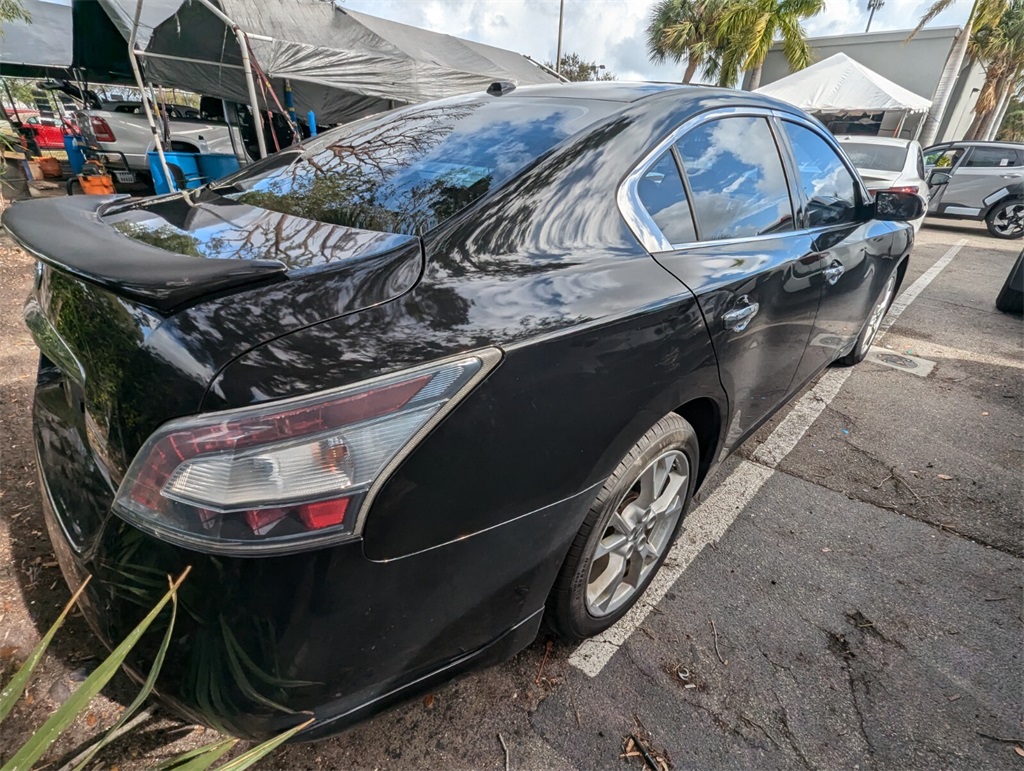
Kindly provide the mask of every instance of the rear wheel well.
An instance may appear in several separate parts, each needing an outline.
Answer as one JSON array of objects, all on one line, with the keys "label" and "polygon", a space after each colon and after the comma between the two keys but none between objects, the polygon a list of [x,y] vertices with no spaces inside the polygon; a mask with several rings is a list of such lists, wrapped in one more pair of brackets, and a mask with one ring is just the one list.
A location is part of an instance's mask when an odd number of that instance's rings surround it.
[{"label": "rear wheel well", "polygon": [[718,405],[711,398],[703,397],[688,402],[676,408],[673,412],[685,419],[693,428],[697,436],[700,454],[700,459],[696,483],[698,490],[716,454],[721,422]]}]

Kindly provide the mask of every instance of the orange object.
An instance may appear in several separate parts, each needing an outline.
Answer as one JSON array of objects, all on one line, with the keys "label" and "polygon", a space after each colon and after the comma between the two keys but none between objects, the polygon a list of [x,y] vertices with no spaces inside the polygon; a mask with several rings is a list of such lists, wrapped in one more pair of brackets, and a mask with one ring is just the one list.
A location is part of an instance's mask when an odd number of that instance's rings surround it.
[{"label": "orange object", "polygon": [[62,173],[59,161],[55,157],[44,156],[35,160],[41,170],[43,177],[48,178],[58,178],[62,177]]},{"label": "orange object", "polygon": [[97,174],[87,175],[83,174],[78,176],[83,192],[88,195],[110,195],[116,193],[113,183],[112,177],[108,174]]}]

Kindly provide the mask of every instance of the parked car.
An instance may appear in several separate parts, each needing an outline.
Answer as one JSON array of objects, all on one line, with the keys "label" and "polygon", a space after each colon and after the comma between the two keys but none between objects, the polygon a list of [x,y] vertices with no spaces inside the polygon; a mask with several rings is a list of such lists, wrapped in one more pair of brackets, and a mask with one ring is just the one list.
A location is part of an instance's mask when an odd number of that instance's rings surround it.
[{"label": "parked car", "polygon": [[[862,136],[839,136],[839,141],[847,155],[856,167],[869,190],[874,193],[880,190],[891,190],[919,195],[925,209],[928,205],[928,186],[925,180],[925,169],[921,146],[917,141],[897,138]],[[919,230],[924,216],[912,222],[915,232]]]},{"label": "parked car", "polygon": [[[73,587],[91,575],[81,608],[107,645],[115,644],[166,588],[165,576],[192,566],[157,690],[182,713],[241,736],[263,737],[315,714],[303,738],[321,737],[466,670],[510,656],[534,640],[543,618],[566,639],[579,640],[612,627],[641,596],[667,556],[694,493],[709,473],[824,367],[863,360],[905,275],[921,204],[918,196],[882,191],[872,198],[826,128],[788,104],[747,92],[665,84],[593,83],[492,89],[362,119],[289,148],[197,192],[147,199],[76,197],[19,203],[3,213],[3,225],[40,262],[25,318],[41,353],[33,416],[45,518],[64,575]],[[130,662],[133,673],[145,672],[157,638]]]},{"label": "parked car", "polygon": [[926,169],[930,193],[928,216],[943,218],[984,221],[990,234],[998,238],[1011,239],[1024,237],[1024,143],[963,141],[934,145],[924,151]]},{"label": "parked car", "polygon": [[37,144],[41,150],[64,150],[64,130],[61,124],[56,119],[42,117],[38,115],[31,115],[24,119],[22,126],[33,134]]},{"label": "parked car", "polygon": [[[77,124],[91,145],[96,147],[103,153],[109,167],[122,182],[133,182],[139,177],[147,180],[150,176],[148,153],[155,148],[152,132],[140,102],[122,102],[105,102],[102,109],[81,109],[76,114]],[[233,150],[228,125],[221,119],[201,118],[195,109],[170,104],[168,111],[169,134],[170,142],[164,148],[174,152],[232,154]]]}]

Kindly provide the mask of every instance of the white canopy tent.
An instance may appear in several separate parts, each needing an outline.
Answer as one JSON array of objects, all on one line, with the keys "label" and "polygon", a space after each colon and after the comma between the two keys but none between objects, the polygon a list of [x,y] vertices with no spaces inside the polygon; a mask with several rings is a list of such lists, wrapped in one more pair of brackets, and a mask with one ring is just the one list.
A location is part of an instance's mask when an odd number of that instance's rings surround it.
[{"label": "white canopy tent", "polygon": [[876,73],[843,53],[839,53],[758,89],[757,92],[780,99],[811,113],[848,114],[898,112],[903,114],[897,133],[907,115],[927,113],[931,106],[931,101],[912,92]]}]

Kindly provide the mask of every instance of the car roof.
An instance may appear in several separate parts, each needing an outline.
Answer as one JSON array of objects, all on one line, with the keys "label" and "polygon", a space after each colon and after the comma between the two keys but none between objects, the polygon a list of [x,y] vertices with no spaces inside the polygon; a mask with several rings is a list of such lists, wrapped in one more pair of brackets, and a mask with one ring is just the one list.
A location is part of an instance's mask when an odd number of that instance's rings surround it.
[{"label": "car roof", "polygon": [[999,147],[1017,149],[1024,149],[1024,143],[1004,141],[963,140],[954,140],[952,141],[939,142],[929,146],[926,150],[930,150],[939,147],[971,147],[975,146],[988,147]]},{"label": "car roof", "polygon": [[565,82],[519,87],[505,94],[503,98],[555,97],[562,99],[580,99],[610,101],[629,103],[652,95],[695,88],[676,83],[613,81],[591,81],[587,82]]},{"label": "car roof", "polygon": [[585,82],[566,82],[518,87],[500,97],[506,99],[547,98],[621,102],[626,104],[654,98],[679,98],[696,99],[708,96],[726,97],[752,105],[758,105],[797,114],[803,114],[800,109],[780,100],[753,92],[695,84],[684,84],[672,82],[589,81]]},{"label": "car roof", "polygon": [[879,145],[894,146],[906,148],[915,140],[909,139],[886,137],[851,135],[844,135],[835,137],[841,142],[854,142]]}]

